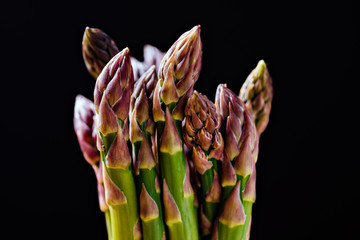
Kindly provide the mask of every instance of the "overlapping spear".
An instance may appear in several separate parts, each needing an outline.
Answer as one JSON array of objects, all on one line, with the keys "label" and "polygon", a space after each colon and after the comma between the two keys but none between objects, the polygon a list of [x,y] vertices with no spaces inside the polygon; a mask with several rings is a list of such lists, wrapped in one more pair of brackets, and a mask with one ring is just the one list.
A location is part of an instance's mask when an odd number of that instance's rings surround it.
[{"label": "overlapping spear", "polygon": [[199,77],[202,64],[202,44],[200,36],[200,26],[196,26],[180,36],[165,54],[151,45],[144,46],[144,61],[142,62],[131,56],[128,48],[119,51],[114,41],[100,29],[86,27],[83,39],[83,55],[85,64],[89,72],[96,80],[93,102],[80,95],[77,95],[74,112],[74,128],[84,157],[94,169],[97,177],[100,210],[105,213],[109,240],[136,239],[157,240],[170,239],[174,240],[219,239],[249,239],[253,206],[256,194],[256,165],[259,148],[259,137],[265,129],[269,121],[273,93],[272,81],[264,61],[261,60],[245,81],[238,96],[223,83],[218,86],[214,103],[206,96],[194,90],[194,86]]}]

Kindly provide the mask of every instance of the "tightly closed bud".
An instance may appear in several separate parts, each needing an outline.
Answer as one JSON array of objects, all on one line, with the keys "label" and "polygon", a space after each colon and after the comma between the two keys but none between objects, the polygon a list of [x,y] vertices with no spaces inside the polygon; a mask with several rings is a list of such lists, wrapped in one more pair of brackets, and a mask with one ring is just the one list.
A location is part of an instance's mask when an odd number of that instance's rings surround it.
[{"label": "tightly closed bud", "polygon": [[[221,135],[218,129],[219,129],[220,120],[216,110],[215,105],[205,96],[195,90],[188,100],[185,109],[185,123],[183,127],[183,138],[185,143],[189,149],[194,148],[193,159],[198,159],[199,161],[194,162],[196,170],[202,175],[207,169],[211,168],[211,162],[205,166],[202,165],[208,161],[208,156],[212,157],[218,160],[221,160],[224,147],[224,143]],[[204,151],[207,153],[206,160]]]},{"label": "tightly closed bud", "polygon": [[259,136],[265,129],[269,121],[269,117],[271,109],[273,94],[272,78],[271,77],[264,61],[260,60],[256,67],[250,74],[245,81],[240,90],[239,96],[246,105],[252,114],[255,121],[256,126]]},{"label": "tightly closed bud", "polygon": [[195,26],[194,28],[180,36],[180,37],[172,46],[165,55],[160,65],[158,74],[161,87],[160,92],[160,96],[165,105],[178,102],[180,98],[184,96],[194,85],[198,78],[200,72],[202,60],[202,45],[200,37],[200,26]]},{"label": "tightly closed bud", "polygon": [[92,28],[86,27],[83,37],[82,46],[82,51],[85,64],[90,74],[96,79],[110,59],[112,59],[119,51],[114,41],[105,33],[101,30],[96,28]]},{"label": "tightly closed bud", "polygon": [[[147,104],[151,110],[152,104],[153,92],[158,80],[157,77],[155,70],[155,66],[151,66],[135,83],[134,85],[134,89],[130,102],[130,112],[132,112],[135,108],[135,103],[138,97],[139,98],[142,94],[142,90],[144,95],[145,98],[146,96],[147,100],[146,106]],[[149,112],[145,114],[149,115]]]},{"label": "tightly closed bud", "polygon": [[77,95],[75,101],[74,114],[73,123],[75,132],[82,152],[84,157],[89,164],[94,165],[100,160],[100,155],[96,147],[96,134],[94,134],[96,127],[95,116],[96,114],[94,104],[88,99],[81,95]]},{"label": "tightly closed bud", "polygon": [[[134,85],[134,81],[133,72],[130,60],[129,49],[126,48],[112,58],[102,71],[97,80],[94,92],[94,102],[96,111],[99,115],[99,129],[100,133],[102,128],[107,128],[101,125],[110,121],[109,118],[118,119],[124,124],[127,117],[128,117],[130,101],[130,97],[133,91]],[[102,112],[107,113],[102,116]],[[112,127],[110,130],[115,131]],[[105,135],[107,133],[101,132]]]},{"label": "tightly closed bud", "polygon": [[155,67],[155,72],[157,72],[159,70],[160,64],[165,54],[165,53],[160,50],[154,46],[148,44],[146,45],[145,45],[143,50],[144,64],[148,67],[152,66],[153,64]]},{"label": "tightly closed bud", "polygon": [[225,84],[220,84],[217,89],[215,103],[217,111],[223,120],[226,120],[226,126],[225,149],[228,157],[233,163],[234,169],[237,175],[245,177],[252,173],[253,169],[253,162],[256,162],[258,151],[258,137],[254,121],[252,115],[241,100],[229,89],[227,88]]},{"label": "tightly closed bud", "polygon": [[229,197],[226,201],[222,212],[220,216],[219,220],[222,224],[226,225],[231,228],[235,226],[243,225],[245,221],[245,215],[244,208],[241,201],[240,196],[240,186],[241,182],[239,181],[238,181],[235,187],[232,191]]},{"label": "tightly closed bud", "polygon": [[155,65],[155,74],[157,75],[158,70],[163,57],[164,57],[165,53],[160,51],[160,50],[153,46],[149,44],[145,45],[143,51],[143,55],[144,61],[142,62],[138,60],[134,57],[131,57],[131,61],[134,73],[134,77],[135,83],[151,66]]},{"label": "tightly closed bud", "polygon": [[154,137],[155,131],[155,125],[153,121],[151,116],[152,112],[152,100],[154,88],[157,82],[157,78],[155,72],[155,66],[151,66],[140,78],[135,84],[135,88],[130,100],[130,139],[133,144],[138,141],[142,141],[145,132]]}]

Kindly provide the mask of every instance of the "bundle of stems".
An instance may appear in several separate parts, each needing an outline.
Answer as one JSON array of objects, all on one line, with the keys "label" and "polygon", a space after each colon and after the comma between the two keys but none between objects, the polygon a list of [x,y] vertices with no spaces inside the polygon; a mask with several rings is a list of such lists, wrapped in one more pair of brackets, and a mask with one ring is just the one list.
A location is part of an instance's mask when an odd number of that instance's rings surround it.
[{"label": "bundle of stems", "polygon": [[259,137],[268,125],[273,93],[272,81],[265,63],[262,59],[245,80],[238,96],[224,84],[218,85],[214,102],[193,88],[199,77],[202,64],[202,45],[199,24],[181,35],[165,53],[151,45],[144,45],[144,60],[140,61],[131,56],[128,47],[120,51],[114,41],[100,29],[86,27],[83,37],[82,50],[85,65],[91,76],[96,79],[93,102],[80,94],[75,98],[74,119],[74,129],[84,158],[92,167],[96,174],[100,211],[104,211],[108,240],[131,240],[135,239],[156,240],[194,240],[198,239],[243,240],[250,238],[252,210],[256,195],[256,165],[259,148]]}]

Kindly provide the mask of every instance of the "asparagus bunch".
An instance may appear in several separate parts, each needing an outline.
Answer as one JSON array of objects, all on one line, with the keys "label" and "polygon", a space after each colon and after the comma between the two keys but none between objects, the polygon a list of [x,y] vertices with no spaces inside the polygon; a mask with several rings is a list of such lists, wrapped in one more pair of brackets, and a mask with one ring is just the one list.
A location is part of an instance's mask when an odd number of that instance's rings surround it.
[{"label": "asparagus bunch", "polygon": [[108,236],[110,237],[111,232],[110,227],[110,221],[109,208],[105,200],[104,186],[102,174],[102,166],[100,162],[100,154],[96,147],[97,138],[96,125],[96,113],[94,103],[80,94],[76,96],[75,102],[73,123],[75,132],[82,152],[85,159],[92,167],[95,173],[97,181],[98,198],[100,210],[105,214],[106,224]]},{"label": "asparagus bunch", "polygon": [[255,200],[255,164],[258,153],[258,137],[253,116],[236,94],[226,87],[226,84],[221,84],[217,87],[215,102],[217,111],[225,125],[226,132],[225,135],[225,147],[223,163],[222,184],[224,189],[221,212],[217,224],[214,229],[213,239],[245,239],[248,232],[250,221],[252,204]]},{"label": "asparagus bunch", "polygon": [[204,95],[194,90],[194,85],[198,79],[202,64],[202,45],[199,25],[184,33],[165,53],[150,45],[145,45],[143,63],[131,56],[128,47],[119,52],[114,41],[99,29],[86,28],[83,40],[83,54],[86,67],[92,76],[97,79],[94,91],[94,103],[83,97],[77,96],[74,113],[74,126],[84,157],[94,168],[98,181],[99,200],[100,208],[106,215],[109,240],[136,239],[150,240],[155,239],[187,240],[206,239],[249,239],[252,207],[255,200],[256,171],[259,137],[268,124],[273,93],[271,77],[262,59],[245,81],[238,96],[223,84],[218,85],[215,98],[215,104]]}]

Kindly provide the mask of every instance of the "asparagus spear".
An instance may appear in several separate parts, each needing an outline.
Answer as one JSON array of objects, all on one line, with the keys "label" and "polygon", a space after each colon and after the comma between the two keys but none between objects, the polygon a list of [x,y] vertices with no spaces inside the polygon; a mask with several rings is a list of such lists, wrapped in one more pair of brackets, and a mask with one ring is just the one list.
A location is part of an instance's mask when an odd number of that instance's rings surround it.
[{"label": "asparagus spear", "polygon": [[165,54],[165,53],[161,51],[157,48],[154,46],[147,44],[146,44],[143,49],[143,55],[144,61],[142,62],[138,60],[135,57],[131,57],[131,61],[133,68],[135,81],[137,81],[148,69],[154,65],[155,65],[155,72],[157,75],[159,68],[160,64]]},{"label": "asparagus spear", "polygon": [[112,240],[137,239],[141,239],[141,233],[137,201],[136,189],[134,179],[132,172],[131,156],[127,144],[128,134],[128,117],[130,97],[133,91],[134,85],[134,78],[130,60],[129,49],[125,48],[111,59],[102,71],[97,80],[94,92],[94,102],[97,115],[97,127],[99,134],[97,146],[100,152],[103,165],[103,170],[106,202],[109,206],[110,211],[112,235]]},{"label": "asparagus spear", "polygon": [[119,51],[119,50],[115,43],[106,33],[99,29],[86,27],[83,37],[82,45],[82,49],[83,57],[86,67],[91,75],[96,79],[110,59],[114,57]]},{"label": "asparagus spear", "polygon": [[144,64],[149,67],[150,66],[155,65],[155,73],[159,73],[158,72],[160,65],[161,62],[165,54],[165,53],[160,50],[154,46],[150,45],[151,44],[146,44],[143,50]]},{"label": "asparagus spear", "polygon": [[188,100],[185,110],[185,123],[183,129],[183,139],[189,149],[193,149],[192,154],[192,158],[196,172],[200,175],[201,189],[201,221],[200,219],[202,235],[206,236],[211,234],[212,224],[217,213],[217,208],[220,201],[221,190],[220,181],[218,174],[218,160],[221,162],[224,148],[224,144],[220,130],[219,132],[220,120],[216,112],[215,105],[205,96],[195,90]]},{"label": "asparagus spear", "polygon": [[[269,72],[265,63],[263,60],[260,60],[257,65],[257,66],[249,75],[240,90],[239,96],[244,102],[252,114],[254,118],[259,138],[268,125],[272,102],[273,94],[272,78],[270,76]],[[244,199],[245,212],[247,216],[251,214],[252,205],[255,201],[255,187],[256,175],[254,171],[249,180],[249,182],[244,192],[243,201]],[[248,231],[243,231],[242,238],[245,239],[249,239],[250,233],[251,217],[246,219],[244,228]]]},{"label": "asparagus spear", "polygon": [[[223,162],[223,172],[222,185],[224,189],[222,210],[218,221],[218,225],[213,237],[223,240],[228,239],[243,239],[244,232],[247,232],[246,221],[250,222],[251,214],[251,202],[255,197],[250,195],[255,192],[255,175],[253,175],[258,152],[258,137],[253,116],[242,101],[231,90],[227,88],[225,84],[220,84],[217,89],[215,103],[217,111],[222,119],[226,120],[225,151]],[[250,203],[245,205],[245,201]],[[252,176],[251,181],[248,180]],[[244,189],[246,194],[243,194]]]},{"label": "asparagus spear", "polygon": [[103,180],[102,175],[102,170],[100,162],[100,154],[96,147],[96,140],[97,136],[96,131],[96,119],[95,117],[96,113],[95,108],[93,102],[83,96],[79,94],[77,95],[75,100],[74,115],[73,123],[75,132],[82,152],[85,159],[92,167],[96,175],[97,183],[99,206],[101,211],[105,214],[107,232],[110,239],[111,237],[111,228],[110,223],[109,208],[105,201]]},{"label": "asparagus spear", "polygon": [[155,157],[151,147],[154,134],[154,123],[151,118],[151,101],[153,89],[157,81],[157,77],[155,73],[155,66],[151,66],[137,82],[130,103],[130,117],[129,121],[130,127],[130,139],[132,143],[135,160],[136,175],[138,176],[140,193],[140,217],[142,222],[143,238],[145,240],[161,240],[165,234],[165,229],[163,220],[160,193],[159,180],[157,174]]},{"label": "asparagus spear", "polygon": [[199,238],[196,212],[194,206],[194,193],[190,181],[189,168],[186,161],[182,142],[181,123],[184,117],[184,108],[188,98],[193,91],[193,87],[199,75],[201,66],[202,48],[200,37],[200,26],[197,26],[185,33],[175,42],[165,55],[159,67],[159,80],[154,91],[153,104],[153,117],[156,124],[156,132],[158,145],[157,150],[163,185],[163,197],[165,217],[165,222],[169,230],[170,239],[195,240]]},{"label": "asparagus spear", "polygon": [[255,69],[251,72],[245,81],[240,90],[239,95],[240,99],[244,102],[250,111],[253,115],[255,122],[258,134],[260,136],[268,125],[271,108],[273,93],[272,79],[265,63],[263,60],[260,60],[257,65]]}]

